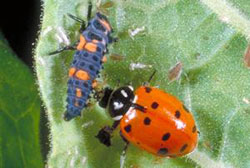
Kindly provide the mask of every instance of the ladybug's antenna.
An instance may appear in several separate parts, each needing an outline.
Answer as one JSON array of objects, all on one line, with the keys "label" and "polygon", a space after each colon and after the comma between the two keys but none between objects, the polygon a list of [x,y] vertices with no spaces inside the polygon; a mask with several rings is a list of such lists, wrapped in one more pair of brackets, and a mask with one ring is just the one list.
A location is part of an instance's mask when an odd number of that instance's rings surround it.
[{"label": "ladybug's antenna", "polygon": [[154,70],[154,71],[149,78],[148,81],[147,81],[143,83],[143,86],[148,86],[150,82],[156,73],[156,70]]},{"label": "ladybug's antenna", "polygon": [[150,82],[156,73],[156,70],[154,70],[154,71],[149,78],[147,82],[150,83]]}]

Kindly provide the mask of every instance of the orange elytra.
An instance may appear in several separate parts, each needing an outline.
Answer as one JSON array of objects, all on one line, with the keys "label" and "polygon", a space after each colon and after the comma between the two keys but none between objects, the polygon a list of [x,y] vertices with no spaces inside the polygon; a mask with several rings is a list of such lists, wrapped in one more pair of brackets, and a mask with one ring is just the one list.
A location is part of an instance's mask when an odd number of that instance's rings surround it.
[{"label": "orange elytra", "polygon": [[120,124],[120,132],[122,137],[126,143],[123,153],[125,153],[128,144],[132,144],[148,152],[161,157],[178,157],[183,156],[191,152],[196,148],[198,140],[198,133],[194,118],[190,111],[185,106],[182,102],[172,95],[154,87],[144,86],[139,87],[135,92],[132,86],[125,86],[114,90],[107,88],[105,89],[103,97],[99,103],[100,107],[107,108],[111,117],[115,120],[112,127],[106,126],[102,129],[101,129],[96,137],[104,144],[107,146],[111,146],[111,134],[116,127]]}]

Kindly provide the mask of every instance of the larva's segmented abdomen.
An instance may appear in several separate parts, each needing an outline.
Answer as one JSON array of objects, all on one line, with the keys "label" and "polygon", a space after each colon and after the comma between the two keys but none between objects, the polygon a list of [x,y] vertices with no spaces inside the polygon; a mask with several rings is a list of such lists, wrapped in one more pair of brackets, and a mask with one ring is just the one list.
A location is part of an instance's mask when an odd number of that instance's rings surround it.
[{"label": "larva's segmented abdomen", "polygon": [[[65,115],[65,118],[68,120],[80,115],[82,109],[86,106],[86,102],[88,99],[88,97],[92,89],[91,82],[92,84],[91,80],[85,81],[84,82],[74,78],[70,78],[68,82],[68,89],[67,94],[68,92],[67,101],[67,111]],[[81,94],[81,98],[80,95],[78,98],[77,94]]]},{"label": "larva's segmented abdomen", "polygon": [[93,89],[93,83],[102,67],[102,63],[104,62],[104,55],[107,51],[107,45],[113,41],[110,35],[112,29],[107,19],[103,14],[97,13],[95,17],[89,21],[88,25],[85,31],[82,32],[80,36],[80,40],[77,46],[77,50],[74,55],[73,61],[70,68],[69,73],[68,87],[67,96],[67,110],[65,114],[65,120],[70,120],[80,115],[88,100]]},{"label": "larva's segmented abdomen", "polygon": [[[92,90],[92,85],[93,81],[97,76],[102,66],[102,64],[101,60],[103,56],[103,55],[96,53],[91,53],[87,51],[83,50],[81,51],[77,51],[74,56],[74,59],[71,66],[71,70],[73,68],[75,69],[74,76],[70,77],[69,82],[68,80],[67,103],[67,112],[64,117],[68,120],[80,115],[83,108],[86,107],[86,104]],[[79,71],[85,72],[89,75],[89,80],[84,80],[77,77],[77,72],[81,72]]]}]

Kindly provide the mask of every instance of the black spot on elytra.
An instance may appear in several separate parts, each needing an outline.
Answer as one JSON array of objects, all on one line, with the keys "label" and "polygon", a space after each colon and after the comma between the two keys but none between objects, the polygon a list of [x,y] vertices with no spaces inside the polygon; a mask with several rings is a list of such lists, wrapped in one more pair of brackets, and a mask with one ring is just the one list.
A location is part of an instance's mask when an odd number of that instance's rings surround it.
[{"label": "black spot on elytra", "polygon": [[153,90],[149,87],[145,87],[145,91],[148,93],[149,93]]},{"label": "black spot on elytra", "polygon": [[128,134],[131,130],[131,125],[130,124],[126,126],[125,125],[124,129]]},{"label": "black spot on elytra", "polygon": [[153,102],[151,105],[152,108],[154,109],[158,108],[159,104],[157,102]]},{"label": "black spot on elytra", "polygon": [[183,106],[184,110],[189,113],[190,113],[189,109],[184,105]]},{"label": "black spot on elytra", "polygon": [[195,124],[192,129],[192,132],[195,133],[196,131],[197,130]]},{"label": "black spot on elytra", "polygon": [[186,149],[188,145],[186,144],[185,144],[181,147],[180,152],[182,152]]},{"label": "black spot on elytra", "polygon": [[167,141],[170,137],[171,134],[169,133],[167,133],[163,135],[162,138],[163,141]]},{"label": "black spot on elytra", "polygon": [[159,155],[166,155],[168,153],[168,149],[166,148],[160,148],[158,152]]},{"label": "black spot on elytra", "polygon": [[145,117],[144,121],[144,125],[150,125],[151,121],[152,120],[148,117]]},{"label": "black spot on elytra", "polygon": [[175,115],[176,118],[180,118],[180,116],[181,114],[179,110],[176,110]]}]

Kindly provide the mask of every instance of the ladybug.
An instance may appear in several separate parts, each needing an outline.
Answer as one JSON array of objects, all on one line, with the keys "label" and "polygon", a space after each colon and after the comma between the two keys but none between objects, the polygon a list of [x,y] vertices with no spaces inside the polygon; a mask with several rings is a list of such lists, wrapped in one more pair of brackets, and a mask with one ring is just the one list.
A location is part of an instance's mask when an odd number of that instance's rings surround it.
[{"label": "ladybug", "polygon": [[197,145],[198,137],[198,133],[194,118],[191,113],[182,102],[172,95],[163,91],[163,90],[154,87],[143,85],[138,88],[134,91],[133,87],[129,86],[121,87],[115,90],[108,88],[105,89],[103,98],[100,100],[99,105],[104,108],[108,108],[106,109],[115,122],[112,126],[106,126],[101,129],[96,136],[99,140],[99,141],[107,146],[111,146],[111,139],[112,133],[119,124],[120,126],[120,135],[126,143],[124,150],[124,154],[129,143],[134,145],[155,155],[163,157],[177,157],[185,155],[193,151]]},{"label": "ladybug", "polygon": [[107,57],[103,55],[108,52],[107,45],[113,42],[117,39],[110,36],[113,30],[106,16],[98,12],[95,15],[91,20],[91,13],[92,5],[89,0],[88,15],[88,23],[86,28],[85,26],[85,22],[79,18],[69,14],[69,17],[81,23],[81,30],[80,39],[77,44],[71,46],[67,46],[54,52],[50,53],[50,55],[59,53],[66,50],[77,50],[74,54],[72,63],[68,74],[69,78],[68,82],[67,99],[67,111],[65,112],[64,119],[68,121],[80,115],[83,108],[87,106],[87,102],[90,96],[90,94],[96,86],[97,84],[96,80],[95,80],[103,66],[102,64],[107,61]]}]

